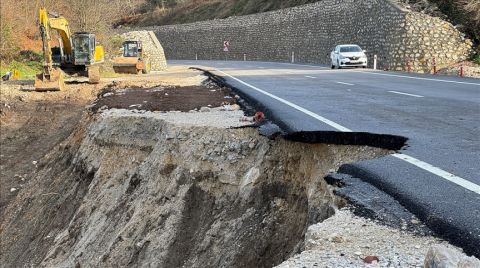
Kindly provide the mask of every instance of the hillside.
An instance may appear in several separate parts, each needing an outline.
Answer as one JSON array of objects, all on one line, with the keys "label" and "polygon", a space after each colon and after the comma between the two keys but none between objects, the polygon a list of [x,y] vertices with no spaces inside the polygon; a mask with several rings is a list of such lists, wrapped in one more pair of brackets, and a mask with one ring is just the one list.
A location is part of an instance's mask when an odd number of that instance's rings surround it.
[{"label": "hillside", "polygon": [[238,16],[269,11],[311,3],[319,1],[320,0],[226,0],[174,0],[168,1],[148,0],[139,8],[140,14],[127,17],[117,22],[117,25],[134,26],[147,26],[186,23],[214,19],[226,18],[232,16]]},{"label": "hillside", "polygon": [[[153,0],[148,0],[137,10],[138,14],[125,17],[114,24],[117,26],[148,26],[187,23],[206,20],[226,18],[232,16],[238,16],[269,11],[301,5],[321,1],[323,0],[169,0],[165,1]],[[445,19],[457,26],[471,38],[478,42],[480,39],[480,0],[395,0],[400,4],[415,11],[425,13]]]}]

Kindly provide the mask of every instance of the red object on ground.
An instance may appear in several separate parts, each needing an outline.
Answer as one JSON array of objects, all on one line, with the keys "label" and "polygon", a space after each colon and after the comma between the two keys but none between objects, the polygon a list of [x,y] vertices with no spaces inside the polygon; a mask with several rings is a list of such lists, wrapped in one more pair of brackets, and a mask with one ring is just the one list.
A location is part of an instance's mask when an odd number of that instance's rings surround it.
[{"label": "red object on ground", "polygon": [[433,57],[432,66],[433,64],[433,73],[434,75],[437,74],[437,70],[436,61],[435,57]]},{"label": "red object on ground", "polygon": [[254,115],[254,120],[255,122],[259,122],[263,120],[265,117],[263,112],[256,112],[255,117]]},{"label": "red object on ground", "polygon": [[368,256],[366,257],[362,260],[366,263],[370,264],[374,262],[374,261],[379,262],[379,258],[376,256]]},{"label": "red object on ground", "polygon": [[459,74],[460,77],[464,77],[464,66],[462,62],[461,64]]},{"label": "red object on ground", "polygon": [[411,63],[410,59],[407,58],[407,72],[411,73],[409,72],[411,72],[411,66],[412,68]]}]

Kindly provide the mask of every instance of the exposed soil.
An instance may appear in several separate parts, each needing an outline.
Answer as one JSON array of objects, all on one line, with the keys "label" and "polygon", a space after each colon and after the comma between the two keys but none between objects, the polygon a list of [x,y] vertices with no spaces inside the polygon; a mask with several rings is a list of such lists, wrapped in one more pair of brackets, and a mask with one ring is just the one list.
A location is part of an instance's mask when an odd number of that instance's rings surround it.
[{"label": "exposed soil", "polygon": [[[283,140],[273,141],[259,135],[255,129],[223,129],[204,126],[193,127],[173,125],[147,113],[141,116],[133,112],[129,115],[120,110],[87,116],[72,135],[56,149],[40,161],[36,176],[20,193],[7,210],[5,219],[1,223],[0,241],[2,248],[7,248],[1,261],[16,266],[31,265],[45,267],[101,266],[106,267],[181,267],[269,267],[286,259],[302,247],[304,234],[308,225],[333,215],[335,203],[323,178],[326,173],[345,162],[385,154],[385,150],[355,146],[337,146],[296,143]],[[204,113],[190,113],[198,117]]]},{"label": "exposed soil", "polygon": [[93,112],[101,108],[111,108],[135,110],[158,111],[176,111],[187,112],[193,110],[199,110],[203,107],[219,107],[225,104],[235,104],[235,97],[229,89],[223,88],[219,88],[216,86],[192,86],[188,87],[157,87],[145,89],[139,88],[135,89],[111,90],[107,89],[102,92],[92,108]]},{"label": "exposed soil", "polygon": [[[36,163],[57,145],[68,137],[79,123],[86,106],[93,102],[99,93],[107,88],[112,91],[118,88],[134,87],[138,88],[147,87],[156,87],[180,85],[176,87],[196,88],[200,92],[202,87],[207,92],[214,89],[213,85],[200,86],[206,79],[201,72],[190,70],[185,67],[172,67],[168,72],[151,76],[142,76],[122,77],[114,79],[103,79],[99,85],[91,85],[81,80],[74,80],[67,82],[66,90],[62,92],[33,92],[33,81],[12,81],[1,84],[0,107],[0,219],[8,204],[34,175],[36,168]],[[220,88],[215,88],[219,99],[222,94]],[[195,103],[194,98],[190,103]],[[204,101],[197,104],[204,104]],[[152,96],[144,96],[148,98]]]},{"label": "exposed soil", "polygon": [[[18,193],[32,177],[36,167],[35,163],[62,141],[69,136],[81,118],[85,105],[95,98],[95,87],[79,88],[71,88],[70,92],[44,93],[42,98],[41,93],[31,92],[22,92],[14,87],[9,88],[2,84],[2,98],[0,102],[1,109],[0,122],[1,127],[0,136],[0,172],[1,176],[0,199],[0,219],[6,206]],[[17,91],[16,96],[8,95],[12,93],[13,89]]]}]

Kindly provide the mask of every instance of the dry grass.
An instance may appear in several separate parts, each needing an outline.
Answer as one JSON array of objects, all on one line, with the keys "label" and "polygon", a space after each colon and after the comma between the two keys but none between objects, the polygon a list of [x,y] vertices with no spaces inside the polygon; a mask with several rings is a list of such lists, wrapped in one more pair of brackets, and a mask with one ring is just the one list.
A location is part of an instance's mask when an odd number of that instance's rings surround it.
[{"label": "dry grass", "polygon": [[181,1],[174,7],[170,9],[156,9],[152,11],[122,19],[118,24],[134,26],[144,26],[161,25],[185,23],[222,18],[233,16],[238,16],[286,8],[316,2],[321,0],[283,0],[281,1],[275,0],[192,0],[190,1]]}]

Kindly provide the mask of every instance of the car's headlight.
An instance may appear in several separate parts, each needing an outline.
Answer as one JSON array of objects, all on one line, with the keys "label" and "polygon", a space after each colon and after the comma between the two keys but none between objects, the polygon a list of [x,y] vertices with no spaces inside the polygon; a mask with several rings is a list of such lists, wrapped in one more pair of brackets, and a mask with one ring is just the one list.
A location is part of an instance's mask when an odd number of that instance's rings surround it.
[{"label": "car's headlight", "polygon": [[345,59],[346,57],[344,55],[340,54],[339,55],[339,59]]}]

